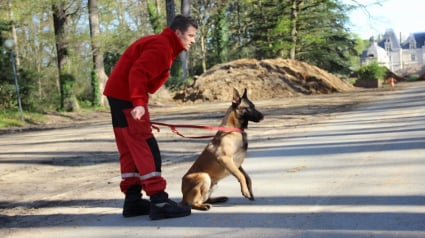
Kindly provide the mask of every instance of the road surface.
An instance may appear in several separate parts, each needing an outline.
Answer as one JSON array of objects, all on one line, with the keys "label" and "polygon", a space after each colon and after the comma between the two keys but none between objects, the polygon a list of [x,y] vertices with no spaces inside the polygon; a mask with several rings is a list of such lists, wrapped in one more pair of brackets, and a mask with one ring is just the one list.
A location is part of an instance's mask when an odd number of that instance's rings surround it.
[{"label": "road surface", "polygon": [[[119,181],[115,150],[109,124],[104,122],[85,128],[68,128],[52,131],[48,134],[44,131],[19,134],[1,135],[0,146],[0,162],[2,166],[0,206],[1,237],[218,237],[425,237],[425,86],[421,83],[388,93],[383,94],[375,100],[359,104],[349,111],[331,114],[313,123],[299,123],[290,129],[284,126],[284,119],[278,110],[268,109],[264,111],[266,119],[259,124],[251,124],[248,131],[250,141],[248,157],[245,161],[244,168],[252,177],[255,202],[243,198],[235,178],[229,177],[220,182],[215,194],[229,196],[229,203],[213,206],[209,211],[195,211],[188,217],[168,220],[150,221],[148,217],[125,218],[121,216],[122,195],[117,191]],[[180,178],[191,165],[190,159],[203,148],[207,141],[190,142],[175,137],[164,129],[163,136],[159,136],[160,145],[166,157],[171,154],[180,156],[180,160],[165,164],[163,173],[168,181],[168,192],[177,201],[180,197]],[[69,139],[70,131],[74,131],[78,129],[80,140]],[[17,192],[4,188],[19,181]]]}]

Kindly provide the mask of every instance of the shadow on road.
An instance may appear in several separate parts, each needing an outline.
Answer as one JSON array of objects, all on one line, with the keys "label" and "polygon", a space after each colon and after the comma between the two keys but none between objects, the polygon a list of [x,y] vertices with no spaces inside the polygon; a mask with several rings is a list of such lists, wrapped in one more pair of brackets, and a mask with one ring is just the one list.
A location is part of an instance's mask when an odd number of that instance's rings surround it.
[{"label": "shadow on road", "polygon": [[[273,212],[268,209],[264,212],[222,213],[211,210],[206,212],[196,211],[189,217],[151,222],[147,216],[132,218],[124,218],[119,214],[101,214],[97,213],[89,214],[44,214],[32,215],[0,216],[1,227],[16,228],[65,226],[61,221],[55,224],[54,220],[63,221],[68,221],[66,226],[85,226],[84,221],[92,221],[86,224],[92,226],[110,227],[131,226],[141,227],[161,224],[162,227],[227,227],[231,228],[246,227],[305,229],[332,230],[367,230],[406,231],[411,230],[424,231],[425,227],[418,221],[425,220],[425,214],[421,213],[403,212],[392,211],[391,206],[425,206],[425,196],[333,196],[329,197],[319,196],[284,196],[282,197],[262,197],[252,202],[242,198],[230,198],[229,203],[220,205],[221,207],[248,206],[267,207],[271,206],[280,207],[315,206],[320,200],[326,199],[327,206],[365,207],[374,206],[384,207],[388,210],[381,212],[328,212],[312,211],[288,212]],[[78,207],[82,206],[91,207],[108,207],[120,208],[122,200],[106,199],[102,200],[35,201],[31,203],[8,203],[0,202],[1,208],[12,207],[26,207],[34,209],[45,208]],[[308,223],[299,223],[304,220]]]}]

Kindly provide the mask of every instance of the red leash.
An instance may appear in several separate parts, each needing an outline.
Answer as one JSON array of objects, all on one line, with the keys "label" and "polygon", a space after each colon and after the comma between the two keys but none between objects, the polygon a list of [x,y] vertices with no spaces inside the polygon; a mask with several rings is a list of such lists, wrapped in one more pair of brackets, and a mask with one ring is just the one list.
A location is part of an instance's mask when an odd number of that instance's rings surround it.
[{"label": "red leash", "polygon": [[[243,130],[244,129],[237,128],[219,127],[209,126],[189,125],[178,125],[163,123],[158,122],[150,121],[152,127],[158,131],[159,133],[160,129],[156,126],[153,125],[164,126],[166,126],[170,128],[172,132],[182,137],[187,138],[197,139],[200,138],[210,138],[214,137],[214,135],[204,136],[195,136],[189,137],[191,136],[185,136],[178,131],[176,127],[187,128],[195,128],[213,130],[217,131],[232,132],[242,132]],[[127,109],[123,110],[123,112],[127,117],[131,117],[131,109]]]},{"label": "red leash", "polygon": [[164,126],[166,126],[170,128],[172,132],[184,138],[190,138],[194,139],[205,138],[210,138],[214,137],[214,135],[204,136],[185,136],[178,131],[176,127],[185,128],[194,128],[211,130],[229,132],[241,132],[244,130],[239,128],[218,127],[211,126],[191,125],[179,125],[163,123],[151,121],[149,122],[151,123],[153,128],[155,128],[159,133],[160,129],[156,126],[153,125]]}]

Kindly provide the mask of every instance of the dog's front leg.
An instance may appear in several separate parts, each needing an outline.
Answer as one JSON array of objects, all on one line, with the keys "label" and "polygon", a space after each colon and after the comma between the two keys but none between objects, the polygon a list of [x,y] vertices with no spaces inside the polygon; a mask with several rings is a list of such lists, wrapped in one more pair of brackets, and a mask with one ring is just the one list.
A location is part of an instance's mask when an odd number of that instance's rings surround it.
[{"label": "dog's front leg", "polygon": [[[218,162],[234,176],[237,178],[240,184],[241,188],[242,195],[251,200],[253,200],[252,193],[250,189],[248,188],[246,179],[244,173],[234,164],[233,159],[233,158],[229,156],[222,156],[218,158]],[[251,179],[248,176],[249,180]]]},{"label": "dog's front leg", "polygon": [[241,167],[243,166],[239,167],[240,172],[241,171],[245,178],[248,189],[250,194],[250,198],[248,199],[253,200],[254,200],[254,196],[252,190],[252,183],[251,179],[244,169]]}]

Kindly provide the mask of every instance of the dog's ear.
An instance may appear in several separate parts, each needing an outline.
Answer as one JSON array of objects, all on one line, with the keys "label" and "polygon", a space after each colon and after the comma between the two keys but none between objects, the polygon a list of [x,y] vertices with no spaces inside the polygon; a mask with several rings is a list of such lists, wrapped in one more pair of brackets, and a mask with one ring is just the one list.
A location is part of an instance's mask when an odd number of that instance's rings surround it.
[{"label": "dog's ear", "polygon": [[241,99],[240,96],[240,95],[237,89],[235,88],[233,88],[233,99],[232,103],[235,104],[239,104]]},{"label": "dog's ear", "polygon": [[247,96],[247,90],[245,87],[242,98],[245,98],[246,100]]}]

